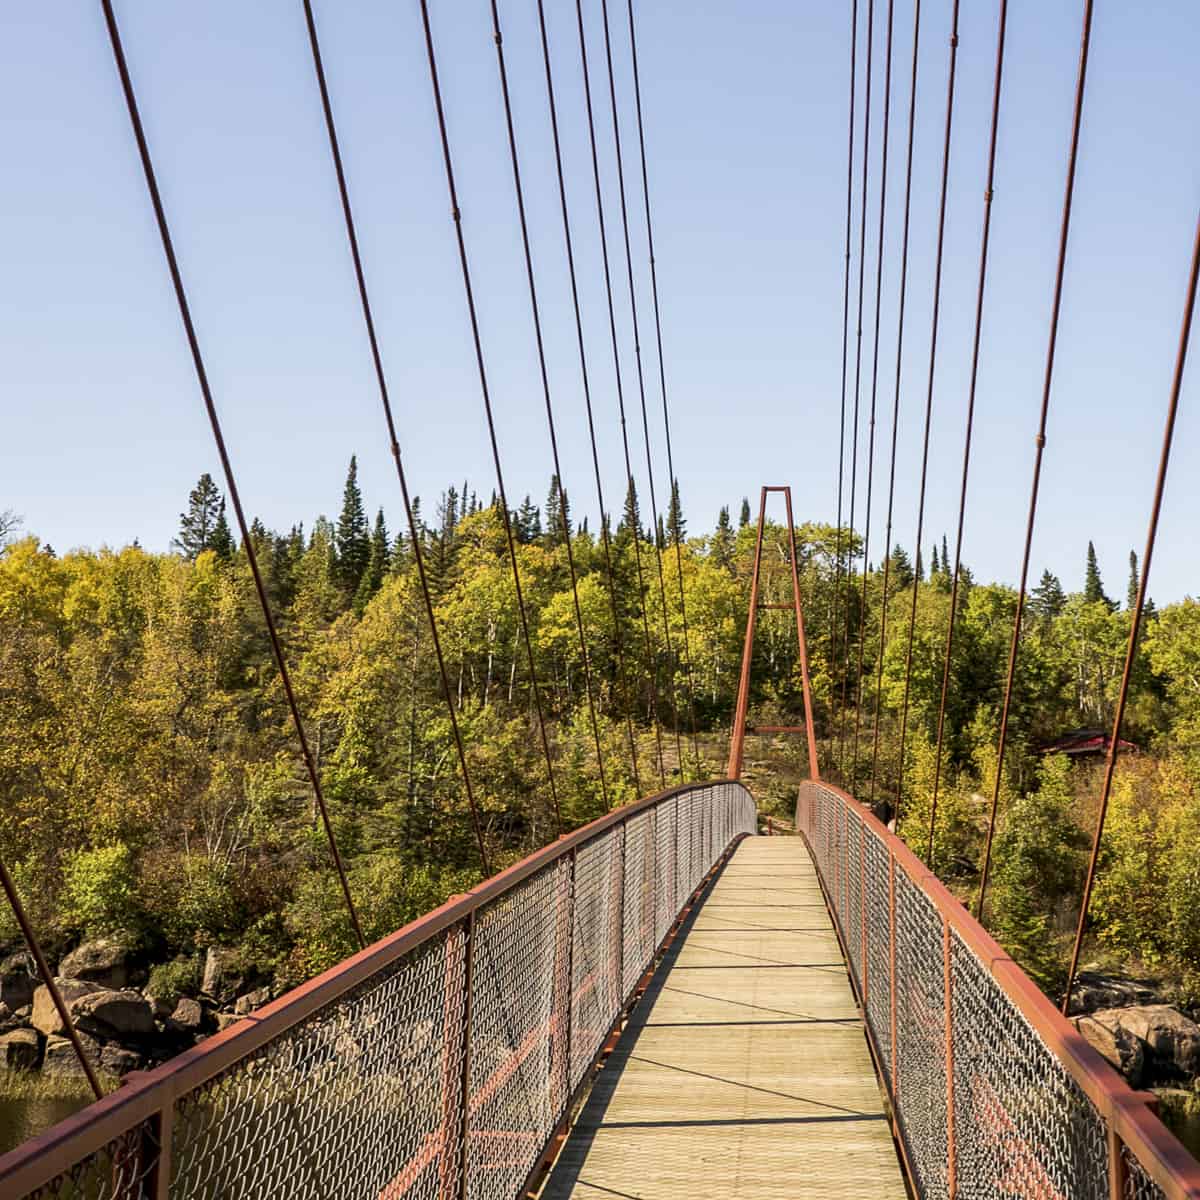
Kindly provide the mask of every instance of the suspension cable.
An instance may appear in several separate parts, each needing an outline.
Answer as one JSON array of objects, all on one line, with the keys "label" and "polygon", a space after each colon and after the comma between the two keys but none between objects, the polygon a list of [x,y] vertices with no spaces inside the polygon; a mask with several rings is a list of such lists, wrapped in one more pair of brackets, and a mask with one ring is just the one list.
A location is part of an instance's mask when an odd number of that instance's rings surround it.
[{"label": "suspension cable", "polygon": [[[931,327],[928,381],[924,422],[923,443],[915,545],[918,561],[923,534],[938,331],[939,326],[950,158],[958,40],[959,0],[953,0],[947,94]],[[914,576],[905,665],[905,681],[902,708],[896,810],[895,820],[898,829],[903,798],[904,770],[919,582]]]},{"label": "suspension cable", "polygon": [[[867,486],[864,523],[864,541],[860,627],[855,696],[855,722],[851,778],[857,780],[858,753],[862,711],[862,682],[865,646],[874,459],[883,273],[892,72],[894,0],[888,0],[885,68],[884,107],[881,134],[882,149],[878,239],[869,434]],[[881,657],[883,648],[881,643],[879,653]]]},{"label": "suspension cable", "polygon": [[[576,11],[585,99],[603,267],[620,424],[628,489],[634,495],[634,480],[628,439],[620,359],[599,162],[582,7],[582,0],[576,0]],[[640,529],[634,528],[633,537],[640,606],[647,659],[660,782],[665,788],[666,782],[661,725],[658,718],[657,659],[654,653],[650,632],[640,545],[641,537]]]},{"label": "suspension cable", "polygon": [[600,785],[605,809],[610,807],[601,740],[594,698],[586,634],[578,592],[578,582],[560,459],[533,262],[505,60],[497,0],[491,0],[494,36],[505,114],[516,201],[518,210],[536,344],[564,538],[571,583],[573,603],[582,657],[587,699],[597,758]]},{"label": "suspension cable", "polygon": [[990,867],[1019,648],[1020,635],[1027,595],[1028,577],[1038,502],[1062,298],[1066,259],[1072,211],[1092,23],[1093,0],[1085,0],[1066,180],[1040,413],[1020,578],[1002,709],[997,756],[997,771],[993,784],[979,892],[976,903],[976,917],[982,923]]},{"label": "suspension cable", "polygon": [[549,743],[523,593],[510,512],[507,501],[493,411],[473,290],[451,155],[427,0],[420,0],[431,84],[437,117],[448,191],[481,391],[488,428],[518,609],[520,626],[530,668],[530,680],[553,806],[560,834],[563,827],[555,779],[554,765]]},{"label": "suspension cable", "polygon": [[336,128],[310,0],[303,0],[307,30],[339,192],[348,241],[392,457],[396,467],[424,604],[431,631],[434,650],[482,868],[485,876],[490,876],[491,869],[465,748],[455,708],[421,546],[421,536],[407,484],[381,351],[378,341]]},{"label": "suspension cable", "polygon": [[926,861],[931,867],[944,740],[945,714],[948,695],[961,573],[961,560],[976,398],[989,248],[1006,30],[1008,0],[1000,0],[987,172],[981,240],[980,258],[963,455],[960,497],[955,548],[955,562],[952,583],[938,718],[934,773]]},{"label": "suspension cable", "polygon": [[880,620],[879,653],[877,662],[871,773],[868,802],[873,804],[878,766],[883,662],[886,640],[890,574],[890,557],[893,525],[898,433],[907,289],[913,160],[920,35],[920,0],[914,0],[913,47],[908,128],[905,192],[897,330],[896,374],[892,418],[891,445]]},{"label": "suspension cable", "polygon": [[111,0],[101,0],[109,37],[160,238],[202,397],[262,612],[274,658],[329,845],[352,926],[361,947],[366,944],[332,826],[316,764],[304,728],[285,657],[218,416],[167,219]]},{"label": "suspension cable", "polygon": [[[875,0],[868,0],[867,19],[867,44],[865,78],[864,128],[862,152],[861,189],[862,196],[860,225],[856,330],[856,351],[849,503],[850,555],[848,578],[853,574],[853,547],[856,499],[861,390],[863,317],[865,283],[866,227],[868,200],[874,17]],[[852,607],[848,597],[846,605],[843,644],[845,659],[843,673],[840,749],[844,776],[848,717],[847,696],[851,666],[850,628]],[[852,776],[847,784],[851,791],[855,787]]]},{"label": "suspension cable", "polygon": [[636,739],[634,731],[617,600],[617,590],[599,459],[577,275],[566,188],[550,53],[543,0],[538,0],[538,14],[548,101],[555,156],[556,171],[581,375],[598,503],[601,515],[600,530],[613,626],[618,691],[626,705],[626,726],[635,790],[641,795],[641,784]]},{"label": "suspension cable", "polygon": [[[830,651],[829,660],[831,679],[838,662],[839,603],[842,587],[843,494],[844,490],[850,296],[851,252],[855,131],[855,107],[857,86],[857,38],[858,0],[852,0],[851,11],[850,68],[846,201],[843,330],[841,365],[841,392],[834,577],[830,624]],[[838,749],[839,771],[843,765],[840,760],[840,735],[842,716],[839,712],[839,744]],[[830,710],[833,717],[833,697],[831,693]]]},{"label": "suspension cable", "polygon": [[609,94],[613,127],[615,156],[635,359],[645,452],[647,474],[655,547],[654,558],[657,569],[664,641],[668,667],[671,672],[670,698],[673,718],[677,758],[682,771],[683,753],[679,722],[677,686],[674,667],[674,657],[668,619],[662,549],[659,549],[657,536],[660,523],[660,511],[657,505],[645,385],[640,343],[639,320],[635,287],[621,138],[607,0],[601,0],[604,40]]},{"label": "suspension cable", "polygon": [[1062,1009],[1067,1014],[1086,926],[1106,816],[1119,748],[1122,725],[1138,645],[1159,521],[1195,307],[1198,281],[1200,277],[1200,220],[1198,220],[1193,246],[1189,277],[1157,475],[1138,591],[1127,646],[1122,678],[1108,751],[1100,801]]},{"label": "suspension cable", "polygon": [[[635,105],[642,180],[651,289],[668,471],[673,490],[678,488],[678,482],[674,469],[663,348],[661,314],[657,280],[642,107],[633,0],[627,0]],[[688,700],[689,721],[695,759],[699,767],[700,757],[695,714],[695,691],[683,574],[681,537],[676,537],[675,548]]]}]

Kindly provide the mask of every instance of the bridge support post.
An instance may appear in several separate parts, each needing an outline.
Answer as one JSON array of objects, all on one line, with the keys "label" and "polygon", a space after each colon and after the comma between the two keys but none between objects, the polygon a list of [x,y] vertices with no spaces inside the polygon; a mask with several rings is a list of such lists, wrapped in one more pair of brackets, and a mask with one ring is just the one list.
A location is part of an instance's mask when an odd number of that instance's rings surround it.
[{"label": "bridge support post", "polygon": [[[744,739],[747,731],[754,639],[758,610],[763,607],[776,608],[793,608],[795,616],[802,678],[802,686],[810,777],[815,780],[820,778],[817,755],[807,647],[799,585],[798,562],[790,486],[763,486],[760,493],[760,504],[749,601],[749,608],[735,711],[731,733],[727,775],[731,779],[740,779],[744,755]],[[791,605],[759,605],[759,592],[767,494],[774,492],[783,493],[785,503],[793,599]]]}]

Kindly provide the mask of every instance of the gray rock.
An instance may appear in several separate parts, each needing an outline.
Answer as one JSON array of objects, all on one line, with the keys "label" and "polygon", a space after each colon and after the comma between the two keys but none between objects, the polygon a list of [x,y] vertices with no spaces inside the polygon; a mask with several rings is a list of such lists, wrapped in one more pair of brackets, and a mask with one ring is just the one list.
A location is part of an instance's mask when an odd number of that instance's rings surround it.
[{"label": "gray rock", "polygon": [[252,965],[247,963],[245,953],[241,950],[214,946],[207,949],[201,988],[201,993],[219,1005],[228,1005],[238,996],[266,983],[266,977]]},{"label": "gray rock", "polygon": [[103,1046],[100,1052],[100,1068],[106,1073],[120,1077],[125,1075],[134,1070],[140,1070],[146,1063],[144,1056],[134,1051],[118,1045],[111,1044]]},{"label": "gray rock", "polygon": [[204,1011],[199,1002],[185,996],[178,1001],[168,1020],[168,1028],[173,1032],[182,1034],[195,1035],[201,1032],[204,1022]]},{"label": "gray rock", "polygon": [[0,1001],[10,1009],[15,1010],[31,1003],[38,984],[36,969],[32,956],[24,951],[18,951],[0,960]]},{"label": "gray rock", "polygon": [[218,1012],[215,1016],[218,1033],[238,1023],[243,1018],[234,1013]]},{"label": "gray rock", "polygon": [[[48,988],[39,984],[34,994],[30,1025],[46,1036],[60,1036],[66,1032]],[[73,1004],[84,996],[103,990],[96,984],[81,980],[56,979],[57,984],[69,1011],[74,1016]]]},{"label": "gray rock", "polygon": [[17,1029],[0,1036],[0,1067],[12,1070],[31,1070],[36,1067],[40,1056],[40,1044],[38,1036],[32,1029]]},{"label": "gray rock", "polygon": [[1120,1028],[1140,1040],[1145,1045],[1146,1075],[1151,1080],[1189,1079],[1200,1073],[1200,1027],[1177,1010],[1166,1004],[1151,1004],[1115,1009],[1100,1010],[1091,1015],[1098,1021],[1113,1028]]},{"label": "gray rock", "polygon": [[1145,1057],[1145,1046],[1141,1040],[1118,1022],[1105,1019],[1103,1012],[1074,1018],[1073,1022],[1089,1044],[1120,1072],[1133,1087],[1140,1087],[1144,1077]]},{"label": "gray rock", "polygon": [[64,978],[81,979],[95,982],[104,987],[116,990],[124,989],[130,982],[129,962],[132,955],[130,947],[119,938],[106,937],[86,941],[65,957],[60,965],[58,975]]},{"label": "gray rock", "polygon": [[24,1026],[26,1022],[19,1017],[6,1005],[0,1002],[0,1033],[5,1033],[17,1028]]},{"label": "gray rock", "polygon": [[1162,998],[1154,981],[1105,974],[1095,971],[1080,971],[1072,989],[1070,1011],[1076,1014],[1087,1014],[1100,1010],[1161,1003]]},{"label": "gray rock", "polygon": [[270,988],[262,987],[239,997],[235,1004],[235,1013],[240,1016],[249,1014],[266,1004],[270,999]]},{"label": "gray rock", "polygon": [[[51,1036],[47,1039],[41,1072],[45,1075],[58,1077],[69,1076],[83,1076],[84,1072],[71,1041],[65,1037]],[[97,1042],[86,1034],[80,1032],[79,1036],[86,1057],[93,1067],[101,1069],[101,1047]]]},{"label": "gray rock", "polygon": [[70,1004],[72,1016],[78,1028],[104,1039],[146,1038],[156,1033],[153,1013],[149,1004],[141,994],[134,990],[119,991],[104,989],[82,996]]}]

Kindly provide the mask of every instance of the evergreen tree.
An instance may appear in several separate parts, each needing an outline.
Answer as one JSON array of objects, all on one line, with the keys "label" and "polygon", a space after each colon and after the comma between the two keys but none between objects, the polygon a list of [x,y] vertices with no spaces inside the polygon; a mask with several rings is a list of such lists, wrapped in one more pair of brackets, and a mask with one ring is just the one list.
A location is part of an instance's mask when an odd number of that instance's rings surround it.
[{"label": "evergreen tree", "polygon": [[750,523],[751,515],[750,505],[748,499],[744,497],[741,503],[739,522],[739,528],[744,528]]},{"label": "evergreen tree", "polygon": [[1038,616],[1048,619],[1056,618],[1064,610],[1066,599],[1060,580],[1046,568],[1043,572],[1039,585],[1033,589],[1030,595],[1029,607]]},{"label": "evergreen tree", "polygon": [[[188,510],[180,515],[180,532],[172,543],[186,559],[193,560],[205,550],[214,548],[213,537],[224,508],[224,501],[219,490],[209,473],[204,472],[190,493]],[[229,532],[226,524],[225,533]]]},{"label": "evergreen tree", "polygon": [[640,523],[640,512],[635,483],[631,477],[628,483],[622,518],[616,529],[616,540],[622,544],[633,541],[634,537],[641,538],[643,533]]},{"label": "evergreen tree", "polygon": [[[562,494],[563,505],[560,505],[560,484],[557,474],[552,474],[547,498],[544,537],[547,544],[553,546],[563,544],[564,536],[569,537],[571,533],[570,522],[569,500],[564,490]],[[564,532],[564,513],[566,528]]]},{"label": "evergreen tree", "polygon": [[931,580],[940,574],[939,560],[937,547],[935,542],[932,550],[931,571]]},{"label": "evergreen tree", "polygon": [[660,550],[666,549],[667,541],[667,534],[662,515],[660,513],[657,519],[656,536],[656,548]]},{"label": "evergreen tree", "polygon": [[336,578],[350,598],[355,595],[370,556],[370,534],[360,489],[358,485],[356,456],[352,455],[344,488],[342,509],[336,528],[334,542],[336,561]]},{"label": "evergreen tree", "polygon": [[[210,547],[221,560],[228,561],[233,557],[235,543],[226,516],[226,502],[222,496],[219,508],[217,519],[210,538]],[[258,523],[265,537],[265,529]]]},{"label": "evergreen tree", "polygon": [[710,541],[709,552],[714,564],[732,574],[734,565],[735,535],[732,526],[729,506],[723,506],[719,513],[716,529]]},{"label": "evergreen tree", "polygon": [[925,578],[923,557],[918,546],[916,557],[916,561],[914,570],[915,578],[918,583],[923,582]]},{"label": "evergreen tree", "polygon": [[898,542],[890,555],[889,576],[890,581],[889,587],[898,590],[904,590],[913,584],[914,576],[912,565],[906,553]]},{"label": "evergreen tree", "polygon": [[1129,555],[1130,571],[1130,576],[1128,584],[1126,606],[1131,613],[1136,607],[1138,593],[1140,589],[1140,583],[1138,557],[1135,551],[1131,550]]},{"label": "evergreen tree", "polygon": [[532,502],[531,497],[527,494],[517,512],[511,515],[514,533],[517,541],[522,544],[529,544],[539,539],[542,534],[542,524],[540,511]]},{"label": "evergreen tree", "polygon": [[672,481],[671,496],[668,510],[667,525],[667,532],[672,545],[681,545],[686,537],[686,522],[683,516],[681,506],[678,479]]},{"label": "evergreen tree", "polygon": [[390,546],[388,533],[382,509],[378,509],[371,538],[368,562],[359,583],[355,598],[355,609],[361,614],[374,595],[379,591],[388,568]]},{"label": "evergreen tree", "polygon": [[1087,551],[1084,592],[1084,599],[1090,603],[1103,602],[1110,610],[1114,610],[1116,606],[1108,597],[1104,591],[1098,566],[1098,562],[1093,543],[1089,539]]},{"label": "evergreen tree", "polygon": [[942,555],[941,559],[942,569],[942,573],[948,576],[952,574],[953,568],[949,557],[947,539],[945,534],[943,534],[942,543]]}]

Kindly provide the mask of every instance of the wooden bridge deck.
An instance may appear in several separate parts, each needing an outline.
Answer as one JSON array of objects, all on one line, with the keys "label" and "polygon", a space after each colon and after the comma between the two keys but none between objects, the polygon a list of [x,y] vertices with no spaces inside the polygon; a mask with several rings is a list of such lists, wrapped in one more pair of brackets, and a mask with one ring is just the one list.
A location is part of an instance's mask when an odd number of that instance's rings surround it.
[{"label": "wooden bridge deck", "polygon": [[858,1011],[810,858],[800,837],[746,838],[673,945],[586,1102],[542,1192],[543,1200],[670,1200],[694,1197],[905,1200],[906,1193]]}]

